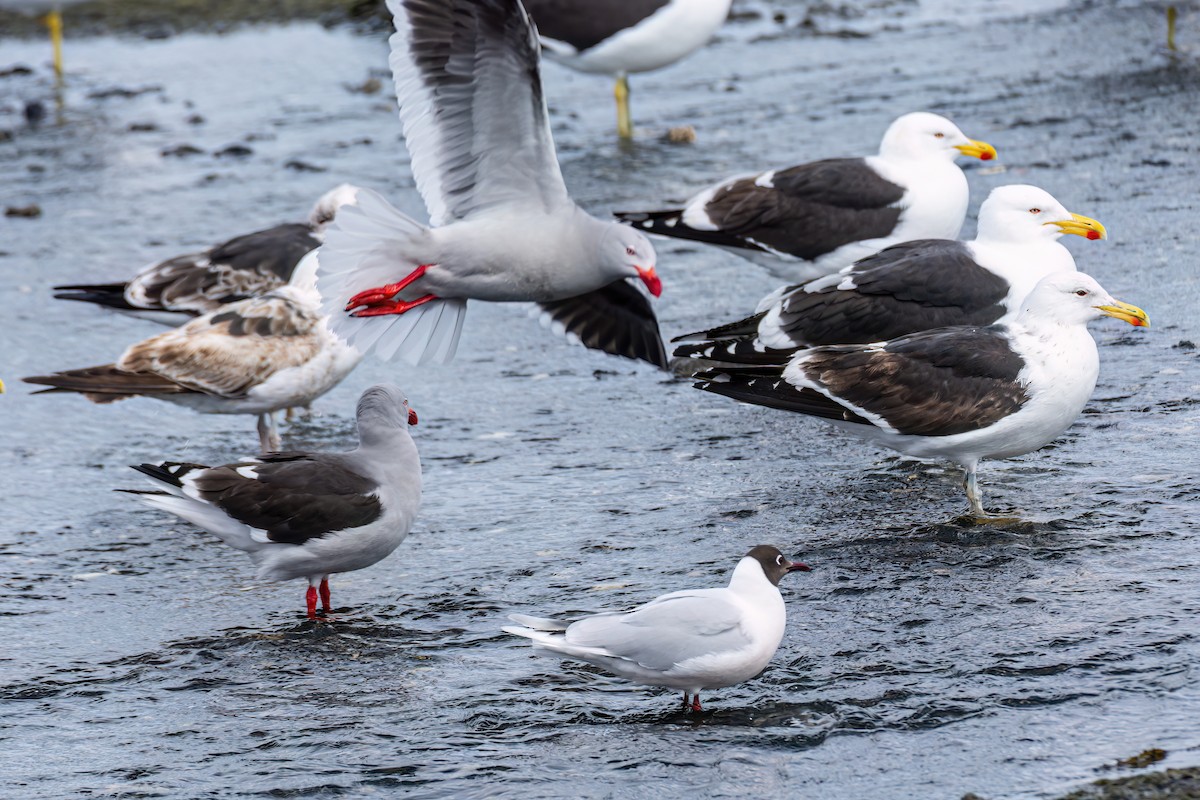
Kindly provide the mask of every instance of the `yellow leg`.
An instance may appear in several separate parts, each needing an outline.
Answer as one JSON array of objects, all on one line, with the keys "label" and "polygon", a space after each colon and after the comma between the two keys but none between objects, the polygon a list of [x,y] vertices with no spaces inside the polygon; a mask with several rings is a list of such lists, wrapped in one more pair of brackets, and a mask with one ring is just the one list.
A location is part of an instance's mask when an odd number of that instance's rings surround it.
[{"label": "yellow leg", "polygon": [[1176,51],[1175,34],[1177,15],[1177,8],[1173,5],[1167,7],[1167,46],[1170,51]]},{"label": "yellow leg", "polygon": [[623,74],[618,77],[614,92],[617,104],[617,125],[619,138],[630,140],[633,136],[633,129],[631,121],[629,106],[629,89],[627,77]]},{"label": "yellow leg", "polygon": [[62,20],[60,12],[56,9],[46,14],[45,23],[50,33],[53,49],[53,62],[57,80],[61,84],[63,77],[62,32]]}]

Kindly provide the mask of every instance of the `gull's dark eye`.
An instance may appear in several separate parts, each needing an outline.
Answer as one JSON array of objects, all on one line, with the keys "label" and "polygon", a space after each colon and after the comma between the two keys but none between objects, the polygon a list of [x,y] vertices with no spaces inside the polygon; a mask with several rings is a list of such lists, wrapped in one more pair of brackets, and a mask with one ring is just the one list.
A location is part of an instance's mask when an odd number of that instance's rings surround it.
[{"label": "gull's dark eye", "polygon": [[628,256],[632,256],[636,255],[636,249],[628,245],[625,249]]},{"label": "gull's dark eye", "polygon": [[1088,296],[1089,292],[1084,289],[1077,289],[1075,292],[1076,296],[1083,297]]},{"label": "gull's dark eye", "polygon": [[1031,208],[1029,209],[1029,213],[1036,215],[1041,213],[1042,209],[1034,207],[1036,208]]},{"label": "gull's dark eye", "polygon": [[944,138],[945,134],[940,132],[938,132],[933,134],[935,138],[940,138],[938,139]]}]

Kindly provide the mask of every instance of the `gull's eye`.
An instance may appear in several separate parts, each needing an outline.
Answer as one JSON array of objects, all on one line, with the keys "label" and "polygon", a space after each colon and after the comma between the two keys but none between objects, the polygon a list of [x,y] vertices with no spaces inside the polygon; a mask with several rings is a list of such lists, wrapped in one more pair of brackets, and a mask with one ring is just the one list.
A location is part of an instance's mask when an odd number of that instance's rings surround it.
[{"label": "gull's eye", "polygon": [[933,134],[935,138],[937,138],[941,139],[945,137],[945,133],[938,132]]},{"label": "gull's eye", "polygon": [[636,249],[631,246],[627,246],[625,249],[627,255],[632,256],[636,255]]},{"label": "gull's eye", "polygon": [[1078,289],[1075,291],[1075,295],[1080,297],[1084,297],[1088,296],[1089,292],[1084,289]]},{"label": "gull's eye", "polygon": [[1043,211],[1039,208],[1034,207],[1029,209],[1029,213],[1036,215],[1041,213]]}]

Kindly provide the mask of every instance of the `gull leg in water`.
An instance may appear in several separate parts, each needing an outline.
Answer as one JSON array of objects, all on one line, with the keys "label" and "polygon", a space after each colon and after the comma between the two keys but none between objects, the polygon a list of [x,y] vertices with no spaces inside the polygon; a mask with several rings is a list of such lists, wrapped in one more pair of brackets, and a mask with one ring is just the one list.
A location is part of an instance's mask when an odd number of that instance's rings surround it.
[{"label": "gull leg in water", "polygon": [[328,576],[322,576],[319,586],[319,593],[323,611],[327,614],[332,611],[330,596],[330,590],[328,582]]},{"label": "gull leg in water", "polygon": [[260,439],[260,448],[262,452],[278,452],[281,448],[281,440],[272,411],[267,413],[259,414],[257,428]]},{"label": "gull leg in water", "polygon": [[57,8],[47,13],[45,17],[45,23],[51,37],[53,52],[53,63],[57,84],[62,85],[64,75],[62,45],[63,40],[62,33],[62,19],[61,14]]},{"label": "gull leg in water", "polygon": [[361,310],[354,313],[353,316],[364,317],[403,313],[422,304],[438,299],[435,295],[429,294],[410,302],[390,299],[424,275],[431,265],[421,265],[399,282],[366,290],[358,293],[346,303],[345,312],[363,306]]},{"label": "gull leg in water", "polygon": [[978,462],[976,461],[967,465],[964,476],[963,484],[969,501],[971,512],[978,518],[983,519],[989,516],[983,507],[980,493],[979,493],[977,481],[977,470]]},{"label": "gull leg in water", "polygon": [[617,79],[614,91],[617,106],[618,134],[621,139],[632,139],[633,131],[629,102],[629,87],[627,75],[622,72]]},{"label": "gull leg in water", "polygon": [[316,579],[310,577],[310,584],[306,592],[306,598],[307,618],[316,620],[316,610],[318,595],[317,587],[314,582]]}]

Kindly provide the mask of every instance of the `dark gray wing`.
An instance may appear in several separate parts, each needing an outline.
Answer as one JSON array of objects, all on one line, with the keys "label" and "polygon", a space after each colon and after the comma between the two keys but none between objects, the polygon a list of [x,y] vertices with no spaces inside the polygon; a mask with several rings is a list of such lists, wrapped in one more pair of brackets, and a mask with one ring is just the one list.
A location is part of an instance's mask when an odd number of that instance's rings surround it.
[{"label": "dark gray wing", "polygon": [[780,253],[809,261],[854,242],[891,236],[902,212],[896,205],[906,193],[904,188],[883,178],[862,159],[829,159],[775,171],[768,182],[762,175],[730,181],[718,188],[704,206],[704,212],[717,230],[696,229],[683,223],[682,211],[618,213],[617,217],[647,232],[723,246]]},{"label": "dark gray wing", "polygon": [[[779,334],[792,341],[790,347],[764,348],[758,340],[758,325],[764,313],[710,332],[709,341],[677,348],[676,356],[697,356],[736,363],[758,364],[779,363],[797,348],[818,345],[880,342],[923,330],[962,325],[986,326],[998,320],[1006,311],[1003,302],[1010,288],[1007,281],[976,263],[968,246],[955,240],[915,240],[893,246],[857,262],[838,283],[852,282],[854,288],[838,289],[829,278],[819,281],[820,289],[813,289],[811,284],[798,287],[781,297],[769,340],[778,345]],[[751,322],[755,325],[753,333],[746,332]]]},{"label": "dark gray wing", "polygon": [[1020,409],[1029,398],[1017,378],[1025,363],[1011,348],[1005,329],[1001,325],[984,328],[956,327],[923,332],[892,341],[881,347],[850,345],[818,347],[798,352],[787,369],[798,369],[817,389],[785,380],[783,366],[708,371],[698,375],[697,387],[746,402],[828,418],[872,425],[868,417],[880,418],[890,428],[903,435],[944,436],[985,428]]},{"label": "dark gray wing", "polygon": [[539,35],[569,44],[578,51],[587,50],[620,32],[632,27],[668,4],[669,0],[525,0],[524,5],[536,25]]},{"label": "dark gray wing", "polygon": [[210,312],[222,305],[265,293],[286,283],[300,260],[321,243],[307,224],[285,224],[236,237],[201,254],[184,255],[161,262],[141,272],[125,286],[124,294],[131,308],[147,310],[163,310],[201,314]]},{"label": "dark gray wing", "polygon": [[248,462],[224,465],[192,473],[190,480],[202,499],[218,507],[232,518],[265,532],[272,542],[300,544],[333,532],[366,525],[378,519],[382,512],[380,501],[375,495],[378,484],[350,469],[338,454],[279,453]]},{"label": "dark gray wing", "polygon": [[554,323],[562,324],[567,333],[577,336],[585,346],[612,354],[649,362],[661,368],[666,368],[667,359],[658,324],[652,305],[638,287],[623,279],[595,291],[563,300],[539,304]]}]

